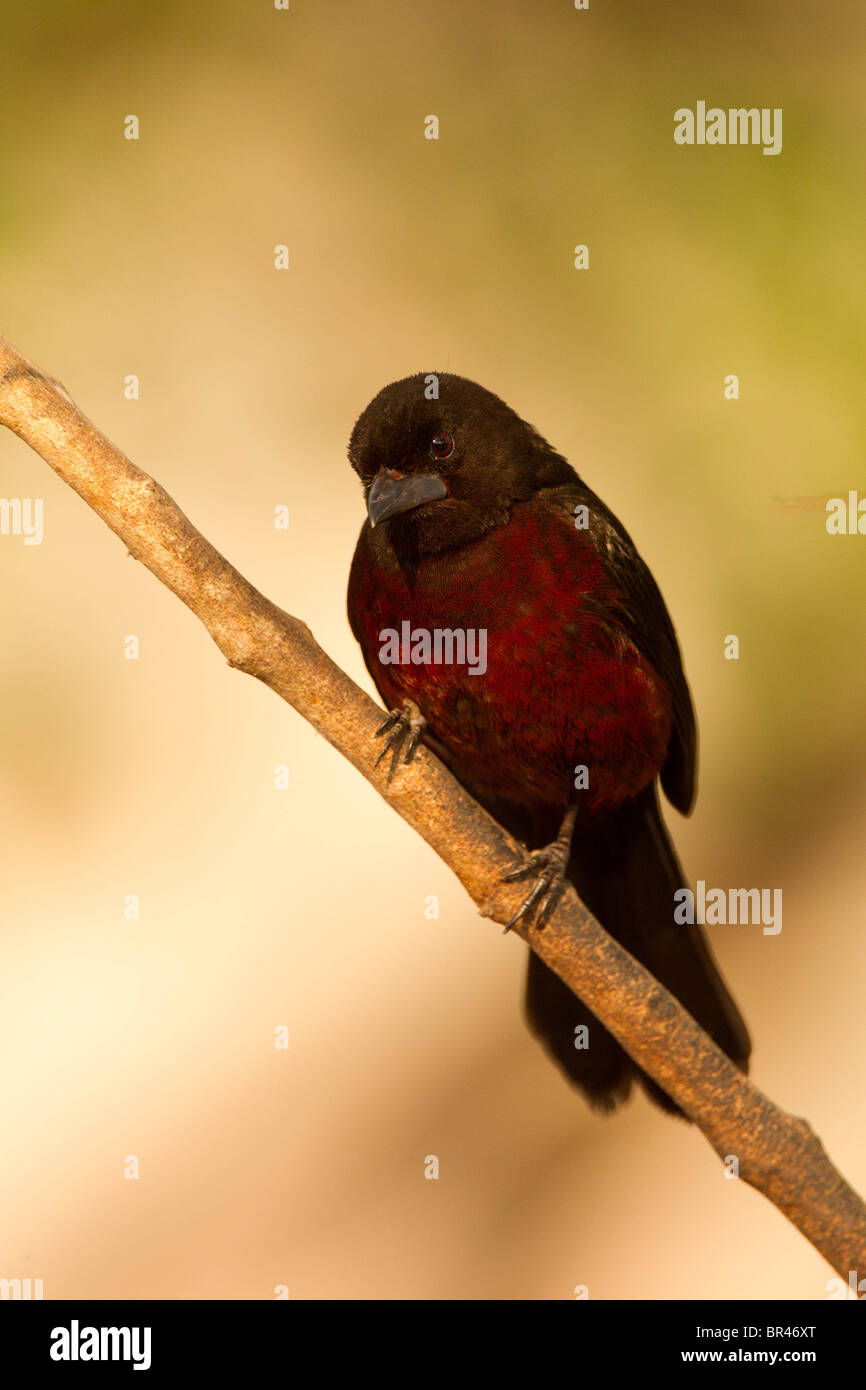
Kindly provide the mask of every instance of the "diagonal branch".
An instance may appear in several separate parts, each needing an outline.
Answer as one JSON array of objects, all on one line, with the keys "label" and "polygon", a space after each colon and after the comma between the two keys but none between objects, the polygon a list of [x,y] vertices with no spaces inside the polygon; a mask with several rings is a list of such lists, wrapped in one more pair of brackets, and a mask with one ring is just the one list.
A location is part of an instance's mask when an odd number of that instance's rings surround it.
[{"label": "diagonal branch", "polygon": [[[82,415],[65,391],[0,337],[0,422],[29,444],[108,525],[130,551],[199,618],[230,665],[262,681],[310,722],[432,847],[458,877],[482,914],[504,924],[514,914],[523,892],[501,880],[520,858],[520,848],[460,786],[442,764],[425,748],[389,782],[386,764],[374,767],[373,736],[382,712],[318,646],[304,623],[276,607],[235,570],[194,527],[161,486],[134,465]],[[569,886],[552,918],[540,934],[519,924],[518,933],[589,1007],[643,1069],[670,1094],[722,1157],[737,1156],[740,1176],[773,1202],[846,1280],[851,1270],[866,1271],[866,1207],[832,1164],[808,1123],[779,1109],[734,1067],[676,1000],[597,923]]]}]

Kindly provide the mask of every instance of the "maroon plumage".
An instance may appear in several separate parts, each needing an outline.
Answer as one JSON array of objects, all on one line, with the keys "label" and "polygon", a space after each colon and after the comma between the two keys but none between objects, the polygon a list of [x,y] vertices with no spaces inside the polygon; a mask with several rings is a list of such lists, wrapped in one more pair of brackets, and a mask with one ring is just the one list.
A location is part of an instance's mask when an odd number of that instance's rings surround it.
[{"label": "maroon plumage", "polygon": [[[500,399],[474,383],[450,374],[418,375],[385,387],[360,416],[350,442],[349,456],[365,487],[369,512],[354,556],[349,585],[349,619],[377,687],[389,710],[411,700],[426,721],[426,740],[473,795],[532,851],[553,844],[566,815],[563,868],[597,918],[673,992],[739,1066],[748,1065],[748,1034],[698,928],[674,924],[674,892],[684,880],[658,810],[657,778],[676,807],[687,814],[694,795],[695,725],[674,631],[657,587],[623,527],[566,462]],[[634,1075],[664,1108],[676,1108],[537,956],[531,952],[527,1002],[528,1023],[556,1061],[592,1102],[608,1110],[627,1095]],[[477,661],[388,661],[384,635],[409,623],[412,632],[486,633],[486,669]],[[589,1026],[589,1048],[575,1047],[576,1027]]]}]

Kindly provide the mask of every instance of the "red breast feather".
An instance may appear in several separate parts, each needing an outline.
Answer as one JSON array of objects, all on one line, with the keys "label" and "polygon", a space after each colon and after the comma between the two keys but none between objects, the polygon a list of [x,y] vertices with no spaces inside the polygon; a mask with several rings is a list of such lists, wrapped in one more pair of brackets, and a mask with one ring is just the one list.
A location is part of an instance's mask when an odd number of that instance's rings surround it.
[{"label": "red breast feather", "polygon": [[[413,574],[402,570],[387,545],[374,545],[368,526],[363,529],[353,563],[349,587],[349,618],[379,692],[389,709],[410,698],[420,707],[448,764],[478,795],[503,799],[525,808],[564,809],[573,796],[575,766],[587,765],[589,785],[581,800],[587,810],[614,808],[649,784],[663,765],[671,734],[670,700],[662,681],[617,622],[623,600],[611,584],[587,532],[574,528],[567,515],[535,501],[514,505],[510,521],[465,547],[419,560]],[[400,630],[406,620],[413,629],[485,629],[487,636],[487,669],[483,675],[458,664],[382,664],[380,654],[385,630]]]}]

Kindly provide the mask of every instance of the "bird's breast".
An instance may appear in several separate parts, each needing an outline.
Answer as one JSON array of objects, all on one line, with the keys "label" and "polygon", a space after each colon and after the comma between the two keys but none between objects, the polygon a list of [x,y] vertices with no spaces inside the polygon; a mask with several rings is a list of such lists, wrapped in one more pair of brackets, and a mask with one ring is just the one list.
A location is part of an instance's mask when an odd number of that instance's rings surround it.
[{"label": "bird's breast", "polygon": [[362,533],[350,580],[349,617],[377,686],[389,708],[409,698],[420,707],[443,756],[461,780],[481,797],[552,811],[579,797],[590,809],[617,805],[649,783],[664,763],[671,730],[670,701],[661,679],[628,638],[618,619],[622,604],[589,537],[569,526],[568,518],[527,508],[515,508],[510,522],[462,549],[422,559],[413,570],[377,556],[368,532]]}]

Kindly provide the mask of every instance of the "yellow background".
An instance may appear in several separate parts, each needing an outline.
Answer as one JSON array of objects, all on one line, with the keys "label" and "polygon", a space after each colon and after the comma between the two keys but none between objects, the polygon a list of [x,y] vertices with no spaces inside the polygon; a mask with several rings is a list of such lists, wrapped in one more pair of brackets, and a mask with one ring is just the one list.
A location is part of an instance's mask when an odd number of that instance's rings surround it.
[{"label": "yellow background", "polygon": [[[668,817],[689,876],[712,885],[783,888],[784,929],[716,928],[711,939],[754,1033],[754,1080],[782,1105],[810,1119],[850,1182],[866,1188],[864,969],[864,537],[828,537],[821,504],[782,508],[775,500],[864,492],[864,11],[861,5],[590,3],[311,3],[66,4],[53,0],[3,14],[0,329],[63,383],[90,417],[170,491],[196,524],[265,594],[305,619],[333,658],[368,685],[343,609],[348,566],[363,512],[344,449],[355,417],[383,383],[417,370],[455,370],[493,388],[559,448],[622,518],[658,578],[679,631],[701,729],[700,797],[692,820]],[[570,1298],[580,1283],[596,1298],[823,1297],[832,1271],[776,1210],[724,1173],[701,1135],[635,1100],[613,1121],[591,1116],[528,1036],[519,1017],[525,949],[479,918],[449,872],[349,766],[267,690],[228,669],[197,624],[29,450],[5,432],[0,439],[0,496],[45,498],[45,543],[0,536],[0,830],[3,848],[0,1114],[0,1277],[43,1277],[46,1297],[268,1298],[284,1283],[294,1298]],[[675,147],[672,112],[697,103],[784,108],[784,149]],[[292,269],[273,270],[273,246],[286,242]],[[591,269],[572,269],[573,245],[586,242]],[[125,895],[140,895],[141,920],[124,920]],[[124,400],[126,374],[140,375],[141,400]],[[740,375],[740,401],[723,399],[723,379]],[[140,116],[140,141],[122,138],[127,114]],[[441,1179],[424,1181],[425,1155],[439,1156]],[[141,638],[141,660],[124,660],[126,635]],[[289,790],[273,789],[274,765],[289,766]],[[290,507],[289,532],[272,527],[277,504]],[[740,636],[739,662],[722,658],[729,633]],[[290,1028],[289,1052],[272,1047],[277,1024]],[[423,138],[426,115],[439,115],[440,140]],[[123,1179],[127,1154],[141,1160],[140,1180]],[[428,894],[440,895],[440,920],[424,919]]]}]

